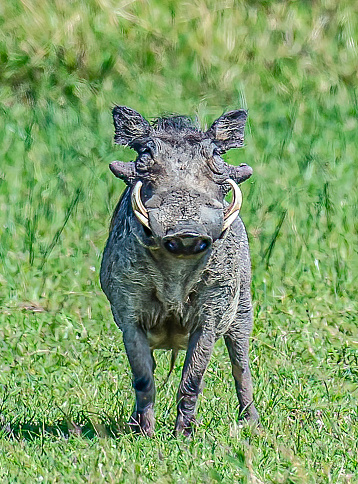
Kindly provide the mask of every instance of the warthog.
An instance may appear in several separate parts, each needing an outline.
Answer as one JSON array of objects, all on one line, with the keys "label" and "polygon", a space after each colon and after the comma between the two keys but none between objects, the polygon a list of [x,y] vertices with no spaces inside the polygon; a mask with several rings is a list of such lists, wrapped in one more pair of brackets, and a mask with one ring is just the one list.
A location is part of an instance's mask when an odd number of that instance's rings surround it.
[{"label": "warthog", "polygon": [[[115,322],[122,331],[125,348],[132,371],[136,400],[130,423],[134,430],[150,436],[154,433],[154,406],[155,394],[153,349],[172,349],[172,365],[179,349],[186,349],[186,356],[177,397],[176,433],[191,434],[196,403],[215,342],[223,335],[230,356],[239,404],[241,417],[252,420],[259,418],[254,405],[248,353],[249,337],[252,327],[252,307],[250,291],[251,268],[247,236],[243,223],[238,215],[241,203],[241,192],[238,185],[251,176],[252,170],[248,165],[230,166],[219,156],[230,149],[243,146],[244,130],[247,114],[244,110],[231,111],[219,117],[207,131],[201,131],[185,116],[171,116],[160,118],[151,124],[137,112],[124,106],[116,106],[113,110],[116,143],[133,148],[139,154],[134,162],[113,161],[110,165],[111,172],[126,182],[127,186],[114,212],[103,257],[100,277],[102,287],[110,303]],[[229,204],[223,199],[232,188],[234,200]]]}]

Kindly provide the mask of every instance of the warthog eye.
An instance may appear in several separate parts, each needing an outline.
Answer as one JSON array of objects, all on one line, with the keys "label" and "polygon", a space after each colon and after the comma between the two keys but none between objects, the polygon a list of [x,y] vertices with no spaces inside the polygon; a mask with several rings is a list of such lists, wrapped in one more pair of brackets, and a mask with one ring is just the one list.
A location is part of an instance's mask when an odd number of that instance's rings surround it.
[{"label": "warthog eye", "polygon": [[153,156],[153,152],[152,151],[149,147],[146,147],[144,148],[140,151],[141,156],[142,155],[148,155]]},{"label": "warthog eye", "polygon": [[149,140],[146,144],[141,146],[138,148],[138,152],[141,156],[143,155],[147,155],[153,158],[155,156],[157,149],[155,142],[154,142],[151,140]]}]

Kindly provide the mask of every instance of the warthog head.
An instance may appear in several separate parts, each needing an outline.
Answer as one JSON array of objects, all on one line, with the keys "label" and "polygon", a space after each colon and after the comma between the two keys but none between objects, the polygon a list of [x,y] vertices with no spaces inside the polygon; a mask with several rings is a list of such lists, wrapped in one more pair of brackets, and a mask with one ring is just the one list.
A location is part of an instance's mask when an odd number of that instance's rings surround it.
[{"label": "warthog head", "polygon": [[[138,152],[138,158],[133,162],[127,163],[116,161],[109,165],[112,172],[131,186],[131,198],[133,210],[143,229],[142,244],[152,248],[164,248],[165,252],[177,257],[199,256],[207,253],[214,241],[221,237],[238,215],[241,204],[241,194],[238,184],[250,177],[253,171],[247,164],[236,167],[227,164],[220,156],[228,150],[243,146],[244,130],[247,114],[244,110],[231,111],[218,118],[208,130],[204,132],[197,128],[188,118],[181,116],[170,116],[157,119],[152,125],[137,112],[123,106],[116,106],[113,110],[116,143],[129,146]],[[228,206],[224,201],[225,196],[231,188],[233,192],[233,202]]]}]

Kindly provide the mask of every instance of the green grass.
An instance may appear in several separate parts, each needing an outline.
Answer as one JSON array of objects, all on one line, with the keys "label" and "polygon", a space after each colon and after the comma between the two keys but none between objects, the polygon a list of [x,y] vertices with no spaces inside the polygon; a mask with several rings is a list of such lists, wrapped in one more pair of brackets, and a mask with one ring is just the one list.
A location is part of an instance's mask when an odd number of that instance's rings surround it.
[{"label": "green grass", "polygon": [[[358,268],[357,113],[358,7],[354,1],[281,2],[207,1],[184,2],[134,1],[47,2],[11,0],[0,5],[0,476],[3,483],[153,482],[358,483],[358,332],[357,328]],[[258,430],[237,426],[237,404],[224,342],[217,343],[198,408],[198,427],[193,441],[173,438],[175,399],[183,358],[182,354],[167,385],[163,386],[169,365],[169,354],[157,352],[157,425],[153,440],[128,434],[125,425],[134,401],[130,373],[120,333],[116,328],[97,278],[111,213],[124,186],[108,172],[108,163],[115,159],[132,160],[133,152],[114,146],[110,109],[113,103],[126,104],[150,117],[169,111],[196,116],[204,127],[226,110],[247,106],[249,115],[245,149],[227,153],[229,163],[247,162],[254,168],[254,176],[242,186],[244,201],[241,213],[249,234],[252,257],[255,324],[251,345],[251,364],[262,427]]]}]

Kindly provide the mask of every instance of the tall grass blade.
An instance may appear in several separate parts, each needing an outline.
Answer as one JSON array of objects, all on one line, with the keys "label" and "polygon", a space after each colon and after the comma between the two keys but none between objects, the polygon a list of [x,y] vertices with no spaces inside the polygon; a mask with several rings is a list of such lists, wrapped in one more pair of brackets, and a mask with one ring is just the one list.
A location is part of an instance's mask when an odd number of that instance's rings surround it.
[{"label": "tall grass blade", "polygon": [[269,267],[270,259],[276,242],[287,213],[287,210],[284,210],[281,214],[278,224],[277,224],[269,245],[265,251],[263,255],[262,260],[266,260],[266,269]]},{"label": "tall grass blade", "polygon": [[73,197],[67,209],[63,224],[56,232],[51,242],[44,252],[43,258],[39,269],[42,270],[46,262],[52,251],[56,246],[63,231],[72,213],[76,207],[78,203],[82,190],[81,188],[77,188]]}]

